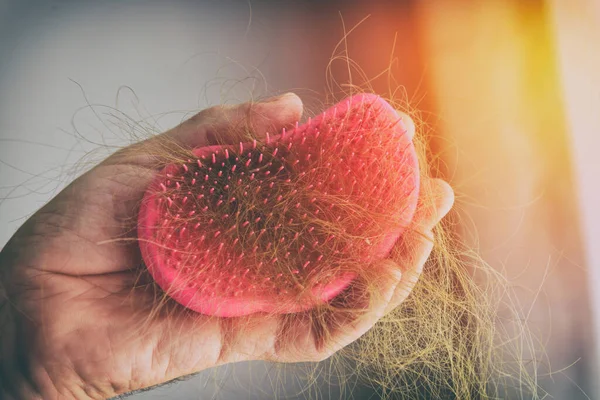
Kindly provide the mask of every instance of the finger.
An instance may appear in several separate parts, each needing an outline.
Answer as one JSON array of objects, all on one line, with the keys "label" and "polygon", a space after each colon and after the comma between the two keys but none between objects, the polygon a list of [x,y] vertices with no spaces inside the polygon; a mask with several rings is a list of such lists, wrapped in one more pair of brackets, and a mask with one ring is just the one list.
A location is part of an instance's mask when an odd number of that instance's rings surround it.
[{"label": "finger", "polygon": [[387,305],[389,304],[394,294],[395,287],[402,277],[402,272],[392,260],[387,259],[380,262],[376,267],[386,274],[386,282],[382,282],[381,286],[378,289],[368,293],[369,300],[368,309],[347,322],[344,327],[341,325],[335,328],[329,344],[324,350],[328,356],[355,341],[373,327],[375,323],[385,315]]},{"label": "finger", "polygon": [[304,312],[286,315],[282,315],[280,319],[280,324],[274,345],[272,354],[266,360],[270,361],[285,362],[310,362],[321,361],[328,357],[321,346],[319,337],[323,327],[314,317],[312,311]]},{"label": "finger", "polygon": [[427,180],[426,192],[431,193],[431,199],[427,199],[427,205],[422,204],[415,218],[413,229],[407,231],[397,246],[393,249],[392,258],[396,262],[396,266],[404,272],[386,309],[386,314],[395,308],[405,300],[416,284],[422,272],[424,266],[434,247],[434,240],[432,230],[437,223],[448,213],[454,203],[454,194],[452,189],[445,181],[438,179]]},{"label": "finger", "polygon": [[302,116],[303,106],[301,99],[295,93],[287,93],[280,96],[254,103],[250,102],[232,106],[219,106],[210,108],[201,112],[180,126],[163,134],[167,137],[171,138],[177,142],[190,147],[199,147],[208,145],[227,144],[236,144],[241,140],[247,140],[249,134],[261,137],[267,133],[274,134],[285,128],[293,126]]},{"label": "finger", "polygon": [[433,247],[433,236],[432,231],[435,226],[450,210],[454,201],[454,194],[452,188],[444,181],[440,179],[428,179],[422,181],[422,190],[417,209],[411,227],[406,231],[392,251],[391,257],[405,273],[411,270],[420,274],[423,265],[427,259]]},{"label": "finger", "polygon": [[411,240],[411,244],[409,248],[402,246],[398,247],[403,254],[403,259],[406,263],[395,263],[395,268],[404,271],[400,279],[396,284],[393,295],[386,307],[385,314],[387,314],[404,302],[418,281],[422,272],[423,268],[433,249],[434,245],[433,238],[428,235],[424,235],[413,232],[414,237]]},{"label": "finger", "polygon": [[[345,296],[337,299],[340,304],[337,308],[333,303],[331,309],[315,310],[282,317],[282,326],[275,349],[275,360],[282,362],[322,361],[356,340],[367,332],[382,316],[395,288],[395,284],[386,285],[380,289],[367,293],[360,284],[355,289],[349,288]],[[375,267],[390,273],[389,280],[395,282],[400,279],[401,273],[397,268],[390,268],[387,264],[393,265],[392,261],[386,260]]]},{"label": "finger", "polygon": [[279,330],[281,317],[277,315],[272,315],[259,313],[240,317],[223,318],[219,319],[222,341],[218,364],[223,364],[251,360],[264,360],[268,361],[274,359],[274,350]]},{"label": "finger", "polygon": [[454,192],[448,183],[440,179],[424,179],[421,183],[421,193],[415,215],[413,218],[412,229],[422,233],[426,233],[432,230],[435,225],[450,211],[454,203]]},{"label": "finger", "polygon": [[406,135],[411,141],[414,137],[415,133],[415,125],[413,119],[407,114],[401,111],[396,110],[396,112],[399,116],[406,130]]}]

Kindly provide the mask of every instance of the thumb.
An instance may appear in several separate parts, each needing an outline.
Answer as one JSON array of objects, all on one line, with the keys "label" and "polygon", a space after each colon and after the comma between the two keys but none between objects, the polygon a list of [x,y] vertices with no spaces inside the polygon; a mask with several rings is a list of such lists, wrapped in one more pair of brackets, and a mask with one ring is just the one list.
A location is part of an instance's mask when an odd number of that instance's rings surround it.
[{"label": "thumb", "polygon": [[261,102],[249,102],[233,106],[222,105],[210,108],[202,111],[179,126],[163,134],[164,136],[173,140],[179,144],[189,147],[197,147],[213,145],[236,144],[240,141],[247,141],[252,138],[265,136],[268,132],[272,134],[293,126],[302,117],[303,105],[301,100],[295,93],[287,93]]},{"label": "thumb", "polygon": [[269,133],[274,134],[285,128],[291,128],[300,119],[303,112],[303,104],[300,98],[294,93],[288,93],[260,102],[248,102],[232,106],[226,105],[221,105],[205,109],[179,125],[165,132],[128,147],[114,154],[104,162],[109,164],[124,163],[152,167],[156,165],[156,156],[165,155],[165,151],[173,151],[215,145],[236,144],[240,142],[246,142],[256,137],[262,137]]}]

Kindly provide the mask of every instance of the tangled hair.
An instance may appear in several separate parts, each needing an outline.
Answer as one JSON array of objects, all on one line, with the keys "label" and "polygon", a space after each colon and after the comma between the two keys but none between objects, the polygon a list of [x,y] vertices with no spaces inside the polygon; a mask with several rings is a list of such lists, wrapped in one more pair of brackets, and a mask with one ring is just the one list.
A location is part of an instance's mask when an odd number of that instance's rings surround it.
[{"label": "tangled hair", "polygon": [[375,95],[356,95],[303,125],[277,136],[252,133],[237,145],[210,146],[193,150],[165,168],[148,189],[141,208],[138,234],[144,259],[154,278],[168,294],[189,308],[210,315],[231,317],[260,312],[288,314],[318,307],[335,308],[330,300],[349,295],[348,286],[374,286],[366,291],[377,293],[377,285],[386,274],[374,265],[389,253],[403,228],[407,227],[415,211],[419,186],[417,161],[413,145],[398,115],[388,104]]},{"label": "tangled hair", "polygon": [[[375,267],[377,261],[388,257],[401,264],[407,248],[403,238],[416,206],[416,187],[420,191],[418,209],[432,207],[435,200],[430,184],[417,184],[438,175],[436,156],[429,152],[427,133],[415,113],[397,99],[387,98],[386,102],[412,116],[417,123],[413,149],[406,153],[407,141],[400,130],[386,140],[366,140],[369,157],[376,161],[368,165],[354,165],[352,173],[365,174],[358,191],[346,188],[353,181],[331,179],[340,169],[330,164],[355,148],[323,151],[309,168],[295,170],[288,163],[296,157],[286,146],[294,140],[295,147],[304,136],[287,133],[289,142],[254,131],[248,126],[235,146],[225,142],[204,150],[185,147],[167,137],[150,141],[142,149],[156,161],[156,170],[160,172],[141,203],[141,209],[154,207],[139,223],[139,227],[150,231],[139,236],[140,246],[163,256],[161,263],[171,262],[178,284],[170,286],[156,277],[161,274],[145,250],[146,267],[140,270],[139,284],[155,289],[152,317],[172,312],[176,300],[190,308],[223,320],[224,335],[231,341],[244,341],[243,328],[227,332],[229,318],[244,321],[244,314],[253,314],[252,324],[282,313],[285,327],[279,334],[293,337],[295,323],[310,324],[317,346],[326,346],[335,331],[361,315],[381,294],[381,287],[390,277],[388,271]],[[484,262],[474,250],[463,245],[455,228],[461,222],[455,211],[433,229],[433,251],[412,291],[400,305],[384,316],[367,333],[320,364],[309,364],[307,375],[312,380],[325,364],[331,380],[346,382],[356,378],[375,389],[382,398],[445,398],[470,399],[493,398],[537,398],[539,394],[534,369],[524,358],[532,357],[533,341],[520,317],[504,277]],[[357,142],[358,137],[391,129],[391,125],[377,126],[377,120],[366,130],[356,123],[357,112],[370,112],[365,108],[334,117],[353,129],[329,129],[328,144]],[[251,181],[247,175],[241,184],[218,174],[220,164],[230,172],[234,165],[247,167],[247,172],[283,171],[286,176],[265,176]],[[241,298],[237,305],[262,296],[271,302],[236,314],[218,309],[221,302]],[[233,285],[230,277],[241,270],[258,282],[285,275],[281,284],[250,286],[249,280]],[[203,292],[204,300],[225,295],[208,309],[194,304],[191,296],[181,296],[181,291]],[[332,190],[319,190],[315,182],[341,182],[343,196]],[[337,282],[336,288],[328,294],[313,290],[322,282]],[[337,97],[343,99],[369,90],[352,86]],[[318,241],[320,253],[305,255],[300,249]],[[308,262],[325,266],[304,274],[298,272]],[[253,163],[259,158],[272,162],[267,169]],[[202,202],[211,188],[215,188],[209,203]],[[208,183],[201,190],[196,182],[205,178]],[[376,193],[361,193],[370,184]],[[269,196],[261,196],[261,190],[270,186]],[[415,162],[407,161],[406,154],[414,154]],[[214,132],[217,141],[227,132]],[[226,270],[241,260],[241,266]],[[380,98],[374,95],[364,96],[371,100]],[[392,236],[395,247],[387,246]],[[209,184],[217,176],[223,180]],[[200,216],[194,209],[205,210]],[[156,217],[149,224],[148,215]],[[229,182],[228,192],[222,189]]]}]

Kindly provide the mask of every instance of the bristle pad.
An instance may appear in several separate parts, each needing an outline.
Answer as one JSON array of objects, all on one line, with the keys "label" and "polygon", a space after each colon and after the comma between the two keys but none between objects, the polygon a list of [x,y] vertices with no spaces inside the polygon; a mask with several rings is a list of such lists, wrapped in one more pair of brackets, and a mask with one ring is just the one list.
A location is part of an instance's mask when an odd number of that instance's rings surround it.
[{"label": "bristle pad", "polygon": [[387,256],[406,225],[410,223],[416,207],[419,184],[418,163],[414,147],[399,116],[387,102],[375,95],[360,94],[343,101],[300,126],[247,143],[194,149],[191,158],[168,166],[159,173],[146,192],[140,211],[138,229],[140,247],[145,264],[156,282],[168,295],[186,307],[204,314],[226,317],[245,315],[257,312],[288,313],[303,311],[328,301],[343,291],[365,269]]}]

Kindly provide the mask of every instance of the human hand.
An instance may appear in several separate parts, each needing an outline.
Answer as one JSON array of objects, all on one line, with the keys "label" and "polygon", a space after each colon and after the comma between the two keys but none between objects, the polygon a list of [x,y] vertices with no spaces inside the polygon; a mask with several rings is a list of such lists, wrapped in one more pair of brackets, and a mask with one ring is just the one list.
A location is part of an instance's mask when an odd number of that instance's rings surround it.
[{"label": "human hand", "polygon": [[[425,181],[421,185],[431,185],[434,201],[430,207],[424,201],[413,221],[414,229],[407,231],[398,245],[404,249],[400,260],[382,262],[395,278],[387,282],[376,302],[369,302],[369,308],[352,319],[331,315],[327,338],[320,335],[307,313],[273,316],[259,314],[234,318],[216,318],[195,313],[173,302],[156,305],[160,298],[155,286],[139,279],[144,268],[136,239],[137,210],[145,191],[157,172],[153,149],[165,141],[190,148],[217,144],[216,133],[225,132],[218,143],[235,143],[249,127],[254,132],[277,131],[293,125],[302,115],[302,103],[296,95],[287,95],[268,102],[207,109],[174,129],[118,152],[75,181],[29,219],[18,231],[0,253],[0,282],[6,297],[2,309],[0,361],[0,393],[20,399],[103,398],[154,385],[225,363],[246,360],[265,360],[290,362],[322,360],[358,338],[389,310],[401,303],[415,283],[433,245],[428,233],[452,205],[453,195],[448,185],[439,180]],[[365,303],[358,295],[355,303],[341,306],[355,308]]]}]

